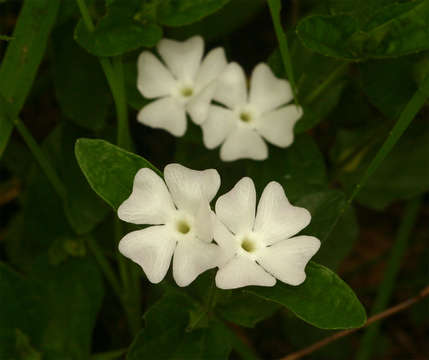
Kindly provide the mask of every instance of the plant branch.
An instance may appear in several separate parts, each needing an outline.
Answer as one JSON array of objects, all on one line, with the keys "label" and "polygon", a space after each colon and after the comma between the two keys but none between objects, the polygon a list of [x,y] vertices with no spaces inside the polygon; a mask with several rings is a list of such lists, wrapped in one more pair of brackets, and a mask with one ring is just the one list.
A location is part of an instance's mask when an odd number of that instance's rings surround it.
[{"label": "plant branch", "polygon": [[[405,210],[404,216],[398,231],[395,242],[393,246],[382,283],[379,289],[373,306],[371,310],[371,314],[376,314],[382,311],[387,306],[393,290],[398,271],[399,271],[402,259],[408,244],[408,241],[416,222],[419,212],[421,202],[421,198],[416,198],[409,201]],[[362,340],[356,359],[359,360],[366,360],[370,358],[372,353],[374,342],[378,335],[380,324],[378,321],[377,323],[367,328]]]},{"label": "plant branch", "polygon": [[305,356],[310,354],[331,343],[353,333],[374,323],[394,315],[406,309],[428,297],[429,297],[429,284],[416,296],[408,299],[384,311],[369,318],[364,326],[360,328],[346,330],[338,332],[333,335],[326,338],[313,344],[308,347],[296,352],[290,354],[280,359],[281,360],[293,360],[300,359]]},{"label": "plant branch", "polygon": [[278,42],[281,55],[283,63],[289,82],[290,82],[294,98],[296,105],[300,105],[299,104],[297,93],[297,88],[294,76],[291,58],[289,51],[287,39],[286,35],[282,28],[280,15],[281,9],[281,0],[267,0],[269,7],[275,31]]},{"label": "plant branch", "polygon": [[429,74],[423,81],[419,88],[407,104],[401,114],[397,121],[379,150],[372,160],[359,181],[355,186],[352,192],[349,196],[346,203],[339,212],[329,229],[323,240],[324,241],[328,238],[339,221],[347,209],[351,204],[357,195],[373,173],[377,170],[379,166],[388,155],[424,104],[429,96]]}]

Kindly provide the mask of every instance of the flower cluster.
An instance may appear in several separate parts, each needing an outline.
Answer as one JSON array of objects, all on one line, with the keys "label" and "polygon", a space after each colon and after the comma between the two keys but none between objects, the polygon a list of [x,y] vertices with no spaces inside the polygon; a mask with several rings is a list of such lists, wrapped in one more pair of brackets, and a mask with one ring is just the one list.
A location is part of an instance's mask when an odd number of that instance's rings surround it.
[{"label": "flower cluster", "polygon": [[223,161],[232,161],[244,158],[262,160],[268,158],[268,148],[265,141],[280,147],[288,147],[293,141],[293,127],[302,114],[301,108],[291,104],[287,105],[292,99],[291,87],[286,80],[276,78],[268,66],[261,62],[253,70],[248,90],[246,83],[246,77],[241,66],[236,63],[227,63],[224,50],[220,48],[213,49],[203,59],[204,43],[202,37],[196,36],[182,42],[166,39],[161,40],[156,47],[161,60],[146,50],[139,56],[137,87],[143,96],[154,100],[143,108],[138,115],[138,121],[148,126],[163,129],[175,136],[184,136],[187,126],[187,113],[194,123],[202,127],[204,145],[211,150],[221,145],[220,156]]},{"label": "flower cluster", "polygon": [[217,194],[221,182],[218,172],[213,169],[201,171],[192,170],[177,164],[170,164],[164,168],[164,180],[152,170],[144,168],[137,172],[130,197],[122,203],[118,210],[118,216],[123,220],[134,224],[151,226],[129,233],[120,241],[119,248],[120,252],[141,266],[151,283],[159,283],[165,276],[173,258],[173,276],[178,286],[187,286],[206,270],[217,267],[216,286],[223,289],[232,289],[251,285],[272,286],[276,283],[276,279],[291,285],[299,285],[306,279],[305,266],[320,247],[320,242],[317,238],[309,236],[294,236],[309,224],[311,219],[310,213],[306,209],[294,206],[289,203],[280,184],[271,181],[265,188],[257,206],[255,186],[250,178],[244,177],[227,193],[218,198],[215,205],[215,212],[211,211],[210,203]]}]

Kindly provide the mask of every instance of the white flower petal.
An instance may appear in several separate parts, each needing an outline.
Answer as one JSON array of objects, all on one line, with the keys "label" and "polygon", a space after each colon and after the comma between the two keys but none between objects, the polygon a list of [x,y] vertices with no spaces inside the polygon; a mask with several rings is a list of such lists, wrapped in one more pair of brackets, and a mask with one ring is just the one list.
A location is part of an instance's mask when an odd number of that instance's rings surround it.
[{"label": "white flower petal", "polygon": [[274,286],[276,282],[275,278],[268,273],[260,266],[250,259],[238,256],[229,261],[227,264],[219,269],[216,275],[216,286],[221,289],[233,289],[251,285],[262,286]]},{"label": "white flower petal", "polygon": [[234,257],[238,250],[240,246],[234,235],[233,235],[213,212],[212,218],[213,230],[213,235],[216,242],[221,248],[223,251],[223,257],[221,260],[221,265],[225,264],[228,261],[233,257]]},{"label": "white flower petal", "polygon": [[220,157],[223,161],[233,161],[246,158],[256,160],[265,160],[268,156],[268,148],[265,142],[259,134],[258,134],[252,129],[248,127],[241,127],[239,126],[227,137],[221,148]]},{"label": "white flower petal", "polygon": [[211,169],[200,171],[189,169],[179,164],[168,164],[164,170],[164,177],[174,202],[179,209],[188,211],[190,214],[195,215],[198,210],[202,200],[209,202],[214,198],[220,186],[220,177],[217,171],[213,169]]},{"label": "white flower petal", "polygon": [[267,244],[273,244],[281,240],[286,239],[296,234],[308,225],[311,220],[311,216],[308,210],[304,208],[292,206],[288,200],[281,185],[276,182],[270,182],[265,188],[262,194],[258,205],[254,229],[254,231],[263,236],[264,240]]},{"label": "white flower petal", "polygon": [[215,206],[216,214],[220,221],[227,226],[229,230],[236,234],[242,234],[252,231],[255,218],[256,194],[254,183],[249,177],[244,177],[227,193],[219,197]]},{"label": "white flower petal", "polygon": [[213,231],[212,216],[212,212],[209,204],[207,200],[201,199],[199,207],[195,216],[195,223],[196,233],[199,239],[202,241],[209,243],[213,240]]},{"label": "white flower petal", "polygon": [[262,250],[258,254],[258,262],[264,269],[268,271],[281,281],[290,285],[300,285],[306,279],[305,268],[312,256],[317,252],[320,247],[320,242],[317,238],[310,236],[300,236],[284,240]]},{"label": "white flower petal", "polygon": [[167,69],[152,53],[145,51],[139,56],[137,64],[138,70],[137,88],[145,98],[155,98],[169,95],[176,86],[176,81]]},{"label": "white flower petal", "polygon": [[217,84],[216,93],[214,99],[232,109],[236,108],[238,106],[242,106],[246,104],[247,100],[247,95],[246,78],[244,72],[242,68],[239,64],[235,63],[230,63],[222,73],[218,79]]},{"label": "white flower petal", "polygon": [[202,62],[197,75],[195,83],[198,90],[204,88],[217,78],[226,67],[227,66],[227,62],[224,49],[219,47],[212,50],[207,54]]},{"label": "white flower petal", "polygon": [[186,286],[196,279],[196,277],[205,271],[215,267],[218,265],[221,252],[220,248],[216,245],[202,242],[196,239],[186,239],[178,243],[173,260],[173,276],[176,282],[180,286]]},{"label": "white flower petal", "polygon": [[136,224],[164,224],[170,215],[174,210],[174,205],[164,181],[152,170],[148,168],[143,168],[138,171],[135,176],[131,196],[122,203],[118,209],[118,217],[124,221]]},{"label": "white flower petal", "polygon": [[249,102],[253,105],[257,106],[260,112],[264,112],[273,110],[281,105],[288,103],[293,97],[291,87],[287,80],[276,78],[269,67],[264,63],[259,63],[254,69],[251,78],[250,87]]},{"label": "white flower petal", "polygon": [[176,242],[165,225],[161,226],[152,226],[145,229],[132,232],[126,235],[119,243],[119,251],[124,255],[140,265],[151,283],[158,283],[163,280],[168,270],[174,250],[176,246]]},{"label": "white flower petal", "polygon": [[176,78],[182,81],[189,82],[193,82],[195,79],[200,65],[204,50],[204,40],[199,36],[195,36],[183,42],[167,39],[162,39],[157,46],[158,51],[162,58]]},{"label": "white flower petal", "polygon": [[169,132],[173,135],[177,137],[183,136],[186,131],[187,124],[185,111],[184,107],[171,97],[165,97],[154,101],[147,105],[139,112],[137,117],[138,121],[150,127],[163,129]]},{"label": "white flower petal", "polygon": [[236,124],[233,118],[233,113],[231,110],[215,105],[211,105],[208,112],[208,116],[206,120],[202,125],[203,137],[203,142],[207,148],[212,149],[220,145],[224,141],[227,136],[234,128]]},{"label": "white flower petal", "polygon": [[280,147],[287,147],[293,142],[294,136],[293,128],[295,124],[302,115],[302,111],[301,108],[294,105],[289,105],[264,114],[255,122],[255,126],[258,132],[269,142]]},{"label": "white flower petal", "polygon": [[216,88],[216,84],[212,83],[205,88],[193,97],[186,105],[186,109],[190,116],[192,121],[199,126],[201,124],[207,119],[211,102],[213,98]]}]

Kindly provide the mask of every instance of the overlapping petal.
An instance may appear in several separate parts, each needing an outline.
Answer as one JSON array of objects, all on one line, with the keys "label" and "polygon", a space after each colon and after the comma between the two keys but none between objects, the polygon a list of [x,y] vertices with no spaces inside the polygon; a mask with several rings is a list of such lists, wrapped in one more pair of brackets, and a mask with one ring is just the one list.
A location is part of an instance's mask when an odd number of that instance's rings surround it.
[{"label": "overlapping petal", "polygon": [[173,98],[171,97],[163,97],[165,98],[158,99],[147,105],[139,112],[137,117],[138,121],[150,127],[163,129],[175,136],[183,136],[186,131],[187,126],[186,115],[184,107]]},{"label": "overlapping petal", "polygon": [[136,224],[164,224],[174,210],[174,205],[164,181],[152,170],[147,168],[143,168],[138,171],[134,178],[133,189],[131,194],[128,199],[123,202],[118,209],[118,215],[121,220]]},{"label": "overlapping petal", "polygon": [[235,127],[236,125],[233,118],[233,113],[231,110],[215,105],[211,105],[209,109],[207,120],[202,124],[203,138],[204,143],[207,148],[212,149],[220,145],[226,138]]},{"label": "overlapping petal", "polygon": [[197,213],[202,200],[209,202],[214,198],[220,186],[220,177],[217,171],[213,169],[199,171],[190,169],[178,164],[170,164],[165,167],[164,172],[165,181],[176,206],[181,209],[185,210],[194,215]]},{"label": "overlapping petal", "polygon": [[264,286],[274,286],[276,282],[276,279],[264,270],[252,260],[246,257],[236,256],[225,265],[218,270],[215,280],[217,288],[226,289],[233,289],[251,285]]},{"label": "overlapping petal", "polygon": [[216,93],[214,99],[232,109],[236,108],[234,107],[245,105],[247,101],[247,95],[246,78],[243,70],[241,66],[236,63],[230,63],[222,73],[219,77],[217,81],[217,86]]},{"label": "overlapping petal", "polygon": [[209,111],[211,105],[211,101],[215,93],[216,88],[216,84],[213,83],[207,86],[193,97],[186,105],[186,109],[190,116],[192,121],[197,125],[201,125],[208,117]]},{"label": "overlapping petal", "polygon": [[126,235],[119,243],[119,251],[125,256],[129,258],[141,266],[147,277],[153,283],[159,283],[165,276],[169,267],[173,253],[176,247],[176,242],[165,225],[159,226],[152,226],[145,229],[132,232]]},{"label": "overlapping petal", "polygon": [[308,225],[311,219],[311,214],[304,208],[296,207],[290,204],[281,185],[276,182],[270,182],[265,188],[262,194],[258,205],[254,228],[255,232],[263,234],[264,240],[267,244],[273,244],[281,240],[286,239],[296,234]]},{"label": "overlapping petal", "polygon": [[305,270],[306,265],[313,255],[317,252],[320,247],[320,242],[317,238],[310,236],[298,236],[293,238],[280,241],[273,245],[262,250],[258,254],[258,263],[266,270],[275,276],[276,278],[285,283],[296,286],[304,282],[306,277]]},{"label": "overlapping petal", "polygon": [[219,47],[210,51],[204,58],[198,71],[195,83],[197,91],[203,89],[216,79],[227,66],[227,62],[224,49]]}]

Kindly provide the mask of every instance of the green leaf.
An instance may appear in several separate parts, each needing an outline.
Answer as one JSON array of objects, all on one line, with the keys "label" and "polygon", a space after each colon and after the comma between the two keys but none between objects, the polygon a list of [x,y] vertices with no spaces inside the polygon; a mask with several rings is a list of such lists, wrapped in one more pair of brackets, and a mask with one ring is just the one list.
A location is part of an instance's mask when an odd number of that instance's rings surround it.
[{"label": "green leaf", "polygon": [[333,231],[327,239],[329,226],[333,223],[339,211],[344,207],[346,200],[344,193],[336,190],[323,190],[325,191],[316,192],[304,195],[294,205],[303,207],[310,211],[312,216],[310,224],[301,233],[307,235],[315,236],[322,241],[321,247],[313,259],[314,260],[334,270],[351,251],[358,236],[358,227],[356,218],[352,208],[348,209],[346,213],[339,222]]},{"label": "green leaf", "polygon": [[[31,88],[40,63],[43,57],[50,32],[55,22],[55,20],[60,4],[59,0],[28,0],[23,3],[20,15],[12,35],[13,39],[9,44],[1,64],[0,71],[0,93],[11,105],[11,117],[15,118],[19,113]],[[2,155],[6,147],[14,125],[4,115],[4,111],[0,109],[0,156]]]},{"label": "green leaf", "polygon": [[126,360],[154,359],[152,358],[169,359],[227,359],[231,349],[230,336],[224,329],[222,325],[215,320],[211,322],[209,327],[204,328],[200,328],[190,332],[186,331],[189,321],[189,311],[195,308],[195,304],[189,300],[187,296],[176,293],[165,296],[148,310],[144,317],[146,325],[144,329],[139,333],[131,346]]},{"label": "green leaf", "polygon": [[311,49],[324,55],[346,59],[355,60],[374,58],[396,57],[427,50],[429,46],[427,38],[427,28],[429,24],[429,18],[427,14],[429,10],[429,0],[423,0],[391,4],[382,8],[372,16],[365,15],[370,18],[360,25],[355,14],[346,15],[324,16],[319,15],[309,17],[301,21],[297,28],[298,34],[305,45]]},{"label": "green leaf", "polygon": [[164,25],[176,27],[191,24],[219,10],[231,0],[165,0],[160,3],[157,10],[158,12],[157,17],[159,22]]},{"label": "green leaf", "polygon": [[248,327],[254,327],[259,322],[273,315],[280,307],[277,303],[270,302],[239,290],[228,293],[222,293],[222,297],[218,301],[216,308],[217,313],[219,313],[221,317],[228,321],[233,322],[241,326]]},{"label": "green leaf", "polygon": [[154,46],[162,37],[162,28],[153,23],[143,23],[138,21],[134,18],[139,9],[141,2],[133,0],[125,2],[121,0],[116,0],[109,6],[107,15],[100,20],[93,32],[89,32],[82,19],[80,20],[76,28],[74,37],[77,42],[90,53],[97,56],[116,56],[139,48],[143,46],[148,47]]},{"label": "green leaf", "polygon": [[273,288],[255,287],[249,287],[246,291],[263,298],[280,304],[286,307],[298,317],[314,326],[324,329],[344,329],[360,327],[366,322],[366,317],[365,310],[354,293],[343,280],[340,279],[335,273],[319,264],[311,262],[306,267],[307,278],[302,285],[295,287],[279,282]]},{"label": "green leaf", "polygon": [[138,170],[142,168],[149,167],[161,176],[163,175],[151,164],[146,160],[139,156],[126,151],[103,140],[79,139],[76,143],[75,150],[75,154],[81,169],[88,181],[94,191],[109,204],[112,208],[117,209],[122,202],[130,195],[134,177]]},{"label": "green leaf", "polygon": [[103,128],[108,114],[110,99],[110,94],[105,77],[96,58],[89,55],[76,44],[73,38],[73,28],[69,22],[55,30],[53,37],[52,67],[56,98],[63,113],[72,121],[76,124],[82,127],[93,130],[99,130]]}]

